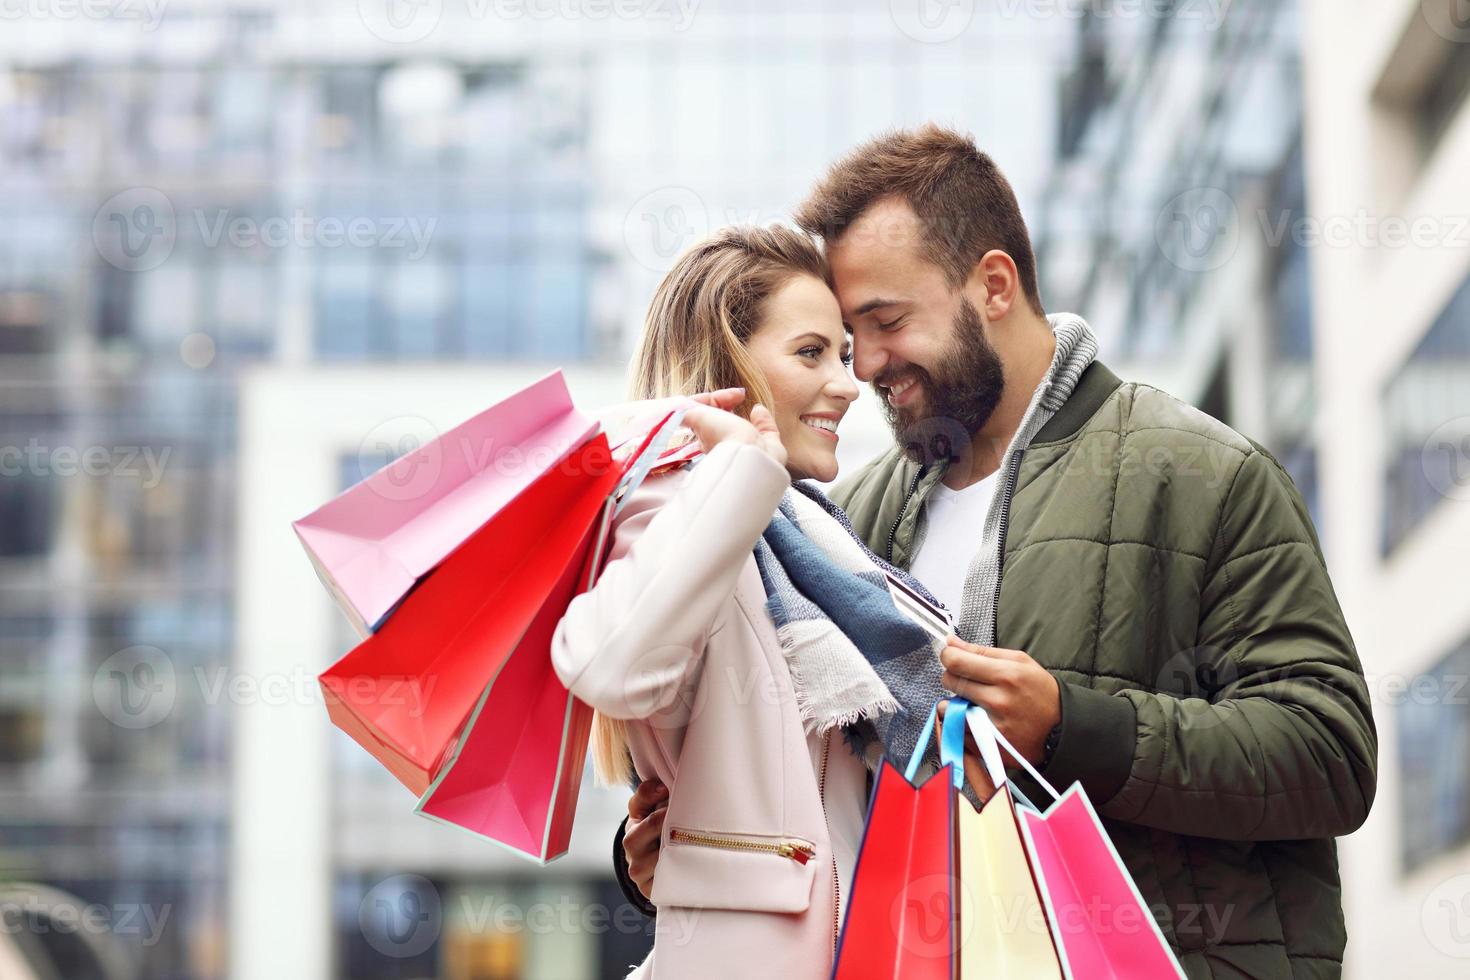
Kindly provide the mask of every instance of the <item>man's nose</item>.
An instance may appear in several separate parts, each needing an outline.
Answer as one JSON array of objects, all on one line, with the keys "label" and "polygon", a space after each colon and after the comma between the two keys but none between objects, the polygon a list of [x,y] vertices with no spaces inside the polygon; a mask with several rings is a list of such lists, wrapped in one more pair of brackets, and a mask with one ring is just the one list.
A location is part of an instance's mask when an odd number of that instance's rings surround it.
[{"label": "man's nose", "polygon": [[888,355],[881,345],[871,340],[859,344],[854,337],[853,360],[853,373],[860,381],[871,382],[886,365],[888,360]]}]

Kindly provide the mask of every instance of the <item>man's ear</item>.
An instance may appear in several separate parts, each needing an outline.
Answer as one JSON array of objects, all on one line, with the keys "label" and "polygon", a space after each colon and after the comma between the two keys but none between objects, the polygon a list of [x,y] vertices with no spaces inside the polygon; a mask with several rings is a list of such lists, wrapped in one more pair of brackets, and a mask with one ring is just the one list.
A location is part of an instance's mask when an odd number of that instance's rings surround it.
[{"label": "man's ear", "polygon": [[1016,264],[1008,253],[999,249],[992,249],[984,254],[973,267],[964,288],[967,299],[991,322],[1003,319],[1014,307],[1021,294],[1019,274]]}]

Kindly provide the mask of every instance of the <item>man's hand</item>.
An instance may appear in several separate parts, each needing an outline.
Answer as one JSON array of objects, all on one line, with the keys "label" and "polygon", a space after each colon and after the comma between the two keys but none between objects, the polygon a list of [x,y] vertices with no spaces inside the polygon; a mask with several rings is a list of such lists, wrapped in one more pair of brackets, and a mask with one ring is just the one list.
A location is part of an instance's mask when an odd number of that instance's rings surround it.
[{"label": "man's hand", "polygon": [[657,779],[647,779],[641,782],[630,798],[623,845],[629,876],[646,898],[650,898],[661,844],[661,834],[668,801],[667,787]]},{"label": "man's hand", "polygon": [[[975,792],[979,800],[983,803],[989,800],[997,788],[990,778],[973,737],[966,727],[963,761],[966,781]],[[934,737],[936,751],[940,748],[941,728],[949,702],[943,701],[937,705],[937,722]]]},{"label": "man's hand", "polygon": [[1061,718],[1059,683],[1049,672],[1023,651],[978,646],[951,635],[939,657],[945,671],[940,681],[945,688],[984,708],[997,728],[1030,763],[1039,764],[1042,760],[1047,736]]}]

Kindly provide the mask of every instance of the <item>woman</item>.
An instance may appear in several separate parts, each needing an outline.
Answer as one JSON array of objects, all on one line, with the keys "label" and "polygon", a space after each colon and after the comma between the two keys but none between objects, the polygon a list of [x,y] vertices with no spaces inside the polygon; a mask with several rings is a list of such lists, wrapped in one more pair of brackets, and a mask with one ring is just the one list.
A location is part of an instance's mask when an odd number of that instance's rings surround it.
[{"label": "woman", "polygon": [[[898,708],[878,675],[836,623],[865,622],[864,648],[928,644],[929,637],[895,611],[869,554],[821,505],[819,492],[792,489],[792,480],[835,478],[838,425],[859,392],[848,370],[849,344],[822,256],[807,238],[786,228],[728,229],[683,255],[656,293],[635,365],[635,398],[713,392],[712,406],[692,408],[684,421],[706,450],[694,466],[647,480],[619,517],[610,558],[595,588],[576,598],[556,631],[552,655],[562,682],[599,712],[593,740],[594,762],[605,781],[625,781],[629,755],[641,778],[657,777],[670,788],[653,899],[659,907],[654,952],[642,969],[647,977],[747,977],[758,971],[793,977],[825,977],[831,968],[844,900],[863,826],[867,769],[845,735],[854,725],[878,724]],[[812,575],[830,574],[831,588],[810,585]]]}]

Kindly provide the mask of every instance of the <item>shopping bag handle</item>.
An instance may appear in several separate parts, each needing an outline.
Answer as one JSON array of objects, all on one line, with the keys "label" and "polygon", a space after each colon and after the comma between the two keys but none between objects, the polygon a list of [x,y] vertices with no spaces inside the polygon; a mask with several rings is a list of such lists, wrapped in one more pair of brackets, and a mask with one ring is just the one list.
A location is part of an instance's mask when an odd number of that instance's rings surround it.
[{"label": "shopping bag handle", "polygon": [[[966,711],[970,704],[962,699],[953,699],[943,721],[939,743],[939,759],[941,767],[947,765],[951,766],[951,778],[956,789],[962,789],[965,781],[964,758],[964,739]],[[947,700],[941,698],[930,711],[905,771],[905,778],[912,783],[934,732],[939,705]],[[978,740],[987,772],[997,788],[1005,781],[1005,773],[998,748],[994,742]]]},{"label": "shopping bag handle", "polygon": [[[906,780],[912,783],[917,773],[918,769],[934,731],[939,701],[934,706],[928,713],[925,724],[919,736],[904,772]],[[956,786],[961,785],[963,778],[962,766],[958,771]]]},{"label": "shopping bag handle", "polygon": [[614,490],[614,496],[618,501],[612,516],[617,517],[628,504],[668,444],[688,410],[695,403],[685,398],[682,404],[669,413],[647,444],[640,452],[633,464]]},{"label": "shopping bag handle", "polygon": [[[1005,770],[1001,760],[1001,749],[1018,765],[1044,790],[1055,800],[1060,798],[1060,794],[1011,744],[1000,732],[984,709],[961,698],[953,698],[946,712],[946,730],[952,715],[959,715],[965,719],[985,762],[987,773],[998,790],[1005,781]],[[995,774],[998,768],[1000,777]]]},{"label": "shopping bag handle", "polygon": [[[942,763],[952,762],[962,776],[964,771],[964,739],[970,710],[983,714],[983,710],[962,698],[950,699],[941,731],[940,757]],[[998,741],[992,738],[982,738],[977,735],[975,739],[984,768],[993,786],[997,790],[1008,781]],[[972,731],[974,722],[970,721],[970,727]]]}]

